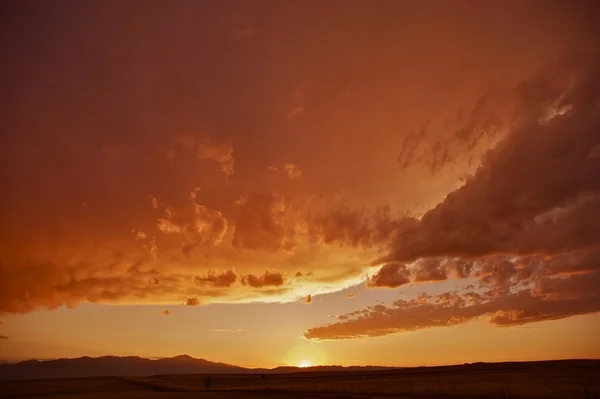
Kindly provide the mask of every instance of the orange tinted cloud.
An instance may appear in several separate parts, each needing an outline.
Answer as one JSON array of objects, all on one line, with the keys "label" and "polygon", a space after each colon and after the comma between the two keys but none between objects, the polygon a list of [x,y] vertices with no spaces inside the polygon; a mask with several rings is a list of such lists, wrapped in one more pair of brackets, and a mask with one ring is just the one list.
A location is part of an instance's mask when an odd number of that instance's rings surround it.
[{"label": "orange tinted cloud", "polygon": [[415,282],[428,282],[443,281],[448,278],[448,274],[445,267],[438,261],[434,259],[427,259],[421,261],[416,264],[415,277]]},{"label": "orange tinted cloud", "polygon": [[[54,261],[33,261],[25,262],[19,259],[18,254],[7,257],[9,267],[0,266],[0,313],[26,313],[38,308],[54,309],[64,305],[73,307],[82,302],[117,303],[176,303],[187,302],[188,298],[203,303],[208,303],[218,298],[233,301],[256,296],[269,296],[264,292],[259,295],[242,288],[241,284],[236,288],[237,276],[231,269],[216,269],[190,268],[189,263],[200,257],[189,258],[178,255],[179,251],[165,253],[165,249],[159,250],[155,259],[143,244],[136,244],[133,240],[129,247],[112,247],[108,245],[94,254],[87,251],[68,251],[64,258],[56,257]],[[263,281],[272,285],[281,283],[278,279],[270,276],[265,279],[261,277],[258,281]],[[166,256],[170,260],[167,267],[160,261]],[[158,245],[164,244],[161,240]]]},{"label": "orange tinted cloud", "polygon": [[[1,281],[0,312],[15,313],[26,313],[38,308],[54,309],[64,305],[73,307],[82,302],[117,303],[187,303],[234,302],[251,298],[267,300],[271,297],[283,297],[293,301],[293,289],[304,284],[327,282],[327,290],[334,291],[361,274],[361,266],[350,267],[346,270],[311,270],[312,256],[327,256],[328,247],[319,236],[319,230],[307,231],[307,207],[298,213],[292,202],[277,194],[259,195],[250,194],[247,201],[237,202],[237,215],[231,214],[233,229],[227,229],[229,223],[221,212],[199,204],[205,194],[202,190],[195,199],[183,196],[179,202],[156,200],[157,208],[146,206],[147,223],[139,228],[124,228],[108,242],[102,237],[73,236],[63,251],[57,252],[37,244],[30,247],[31,260],[26,262],[20,258],[19,251],[6,251],[0,272]],[[265,257],[278,265],[285,265],[301,243],[311,246],[313,255],[301,263],[310,270],[303,273],[301,281],[285,281],[283,271],[260,273]],[[229,268],[232,263],[237,265],[235,272]],[[286,270],[292,275],[296,270]]]},{"label": "orange tinted cloud", "polygon": [[323,210],[315,212],[309,216],[308,229],[312,240],[329,244],[336,243],[354,247],[366,247],[382,245],[392,238],[398,226],[398,221],[392,218],[388,206],[379,207],[373,212],[366,209],[355,209],[343,204],[338,204],[334,207],[327,207]]},{"label": "orange tinted cloud", "polygon": [[391,263],[383,266],[371,277],[367,281],[367,285],[370,287],[383,287],[394,288],[410,283],[410,271],[406,265],[398,263]]},{"label": "orange tinted cloud", "polygon": [[230,139],[223,142],[216,142],[209,137],[189,134],[176,138],[176,144],[183,149],[192,152],[199,160],[206,161],[213,161],[217,163],[221,172],[228,176],[233,174],[234,170],[234,163],[232,143]]},{"label": "orange tinted cloud", "polygon": [[200,302],[198,298],[188,298],[186,301],[186,305],[189,306],[197,306],[201,303]]},{"label": "orange tinted cloud", "polygon": [[283,196],[274,193],[268,194],[251,193],[237,201],[237,213],[232,243],[234,247],[242,249],[260,249],[264,248],[274,250],[292,250],[296,245],[296,225],[291,202]]},{"label": "orange tinted cloud", "polygon": [[[401,301],[389,307],[379,306],[338,318],[339,322],[307,330],[305,335],[310,338],[337,339],[381,335],[430,327],[458,324],[480,317],[487,317],[495,325],[512,325],[561,318],[600,311],[600,297],[592,287],[600,280],[600,269],[597,261],[600,230],[592,221],[600,218],[600,163],[587,157],[589,150],[600,144],[600,107],[600,57],[584,56],[562,60],[520,85],[517,90],[520,107],[506,136],[484,156],[480,167],[465,183],[419,219],[407,219],[399,223],[388,255],[381,257],[380,262],[385,264],[375,276],[368,281],[368,286],[375,287],[395,279],[402,262],[410,263],[414,282],[444,281],[451,277],[476,279],[482,292],[469,294],[445,293],[433,300],[423,297],[423,301],[406,303]],[[548,106],[562,111],[549,114]]]},{"label": "orange tinted cloud", "polygon": [[302,177],[302,173],[300,169],[299,169],[297,165],[290,163],[288,163],[284,165],[284,169],[286,170],[288,177],[291,180],[300,179],[298,178]]},{"label": "orange tinted cloud", "polygon": [[158,218],[157,228],[162,233],[166,235],[176,235],[181,237],[181,246],[183,253],[189,256],[191,251],[200,244],[218,244],[222,241],[227,229],[227,221],[219,211],[210,210],[206,207],[197,203],[192,200],[190,204],[180,209],[166,208],[164,218]]},{"label": "orange tinted cloud", "polygon": [[[511,90],[524,76],[574,44],[597,48],[595,22],[581,5],[549,4],[535,8],[536,22],[531,23],[531,5],[478,3],[456,14],[450,5],[430,6],[389,1],[342,8],[333,3],[262,6],[257,3],[242,11],[223,5],[207,23],[169,25],[169,21],[189,21],[188,15],[205,15],[201,3],[187,2],[174,6],[166,26],[152,4],[140,11],[134,30],[116,2],[93,15],[97,23],[87,21],[88,7],[51,7],[32,19],[25,7],[17,7],[1,28],[21,39],[20,46],[4,45],[3,92],[0,144],[0,210],[0,312],[19,313],[87,302],[171,306],[195,297],[199,302],[278,301],[348,289],[368,273],[374,286],[403,283],[404,270],[375,270],[369,265],[406,264],[413,283],[465,277],[500,296],[518,280],[529,281],[539,273],[578,274],[594,268],[593,262],[578,262],[571,270],[553,258],[559,254],[579,254],[599,239],[597,226],[590,222],[598,218],[596,112],[593,104],[598,88],[593,65],[574,57]],[[314,13],[333,16],[318,34],[332,40],[315,42],[309,21]],[[519,257],[521,264],[503,265],[495,256]],[[110,44],[115,38],[136,48],[134,52]],[[81,58],[82,42],[94,57]],[[167,27],[158,41],[156,26]],[[42,26],[46,35],[30,35]],[[487,89],[493,80],[500,88]],[[268,170],[274,164],[282,174]],[[528,266],[542,262],[546,268]]]},{"label": "orange tinted cloud", "polygon": [[530,282],[529,288],[519,288],[517,283],[510,285],[514,293],[509,291],[499,292],[492,290],[466,293],[448,292],[438,295],[426,296],[410,301],[398,300],[390,306],[379,305],[360,311],[338,316],[337,321],[327,325],[308,329],[304,335],[310,339],[344,339],[368,336],[378,336],[433,327],[449,326],[466,323],[477,318],[484,317],[491,323],[498,326],[519,325],[547,320],[555,320],[571,316],[592,313],[600,311],[600,295],[595,288],[600,282],[600,271],[582,275],[578,274],[567,277],[543,277]]},{"label": "orange tinted cloud", "polygon": [[388,207],[379,207],[373,213],[366,209],[355,209],[328,199],[318,201],[307,197],[290,198],[278,193],[250,193],[236,201],[237,206],[232,241],[234,248],[249,250],[265,249],[275,251],[293,251],[300,243],[336,244],[354,247],[362,246],[367,247],[382,243],[388,240],[396,225],[390,216]]},{"label": "orange tinted cloud", "polygon": [[201,276],[195,276],[195,282],[200,285],[205,284],[210,285],[214,287],[229,287],[237,281],[238,277],[232,270],[227,270],[221,274],[211,271],[205,276],[199,277]]},{"label": "orange tinted cloud", "polygon": [[241,281],[245,285],[255,288],[259,288],[273,286],[277,287],[283,285],[284,281],[283,276],[279,273],[273,273],[265,270],[265,273],[261,275],[257,276],[251,274],[243,276]]}]

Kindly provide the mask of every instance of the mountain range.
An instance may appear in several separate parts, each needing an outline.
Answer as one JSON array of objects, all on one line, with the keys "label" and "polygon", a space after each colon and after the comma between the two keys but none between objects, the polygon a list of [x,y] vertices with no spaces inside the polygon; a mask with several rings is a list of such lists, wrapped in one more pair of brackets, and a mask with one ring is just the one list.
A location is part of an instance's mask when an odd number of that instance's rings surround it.
[{"label": "mountain range", "polygon": [[337,366],[320,366],[303,368],[295,367],[279,367],[271,369],[248,368],[196,358],[186,355],[181,355],[172,358],[150,359],[138,357],[128,357],[106,356],[93,358],[87,357],[68,359],[44,360],[30,360],[9,364],[0,364],[0,380],[64,378],[96,377],[107,376],[127,376],[142,377],[154,375],[181,374],[202,374],[267,373],[285,373],[315,371],[366,370],[388,369],[386,367],[366,366],[353,366],[349,367]]}]

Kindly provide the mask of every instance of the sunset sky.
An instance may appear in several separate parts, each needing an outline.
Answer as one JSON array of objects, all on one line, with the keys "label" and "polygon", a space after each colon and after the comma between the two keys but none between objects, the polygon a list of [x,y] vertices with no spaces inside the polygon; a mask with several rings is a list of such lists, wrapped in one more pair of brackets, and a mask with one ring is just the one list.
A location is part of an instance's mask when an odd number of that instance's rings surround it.
[{"label": "sunset sky", "polygon": [[600,56],[599,7],[592,1],[403,1],[399,0],[255,1],[8,1],[1,17],[0,202],[0,360],[115,355],[162,357],[183,354],[244,366],[367,364],[409,366],[488,361],[600,357]]}]

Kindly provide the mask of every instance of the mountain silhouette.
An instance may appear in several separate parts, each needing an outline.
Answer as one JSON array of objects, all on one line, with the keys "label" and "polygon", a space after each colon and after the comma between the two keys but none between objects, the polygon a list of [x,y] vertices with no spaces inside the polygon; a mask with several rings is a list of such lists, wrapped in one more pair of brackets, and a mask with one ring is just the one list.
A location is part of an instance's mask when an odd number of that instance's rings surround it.
[{"label": "mountain silhouette", "polygon": [[303,368],[285,366],[272,369],[248,368],[222,363],[214,362],[199,358],[194,358],[188,355],[181,355],[169,358],[151,359],[137,357],[129,357],[107,356],[92,358],[87,356],[78,358],[49,360],[42,361],[36,360],[29,360],[16,363],[0,365],[0,380],[67,378],[114,376],[123,376],[142,377],[154,375],[181,374],[204,374],[263,373],[285,373],[319,371],[386,369],[385,367],[361,366],[346,367],[338,366],[319,366]]},{"label": "mountain silhouette", "polygon": [[194,358],[187,355],[182,355],[171,358],[151,359],[137,357],[128,357],[106,356],[94,358],[88,357],[69,359],[60,359],[43,361],[31,360],[10,364],[0,365],[0,380],[62,378],[105,376],[145,376],[163,374],[221,373],[232,373],[249,372],[246,368]]}]

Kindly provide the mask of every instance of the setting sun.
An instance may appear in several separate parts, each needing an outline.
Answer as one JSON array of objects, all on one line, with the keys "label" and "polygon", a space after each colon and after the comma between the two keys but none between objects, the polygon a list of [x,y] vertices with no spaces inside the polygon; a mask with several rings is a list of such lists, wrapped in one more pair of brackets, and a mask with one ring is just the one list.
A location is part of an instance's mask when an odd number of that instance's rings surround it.
[{"label": "setting sun", "polygon": [[310,361],[304,360],[298,364],[298,367],[303,368],[311,367],[312,365],[312,363]]}]

